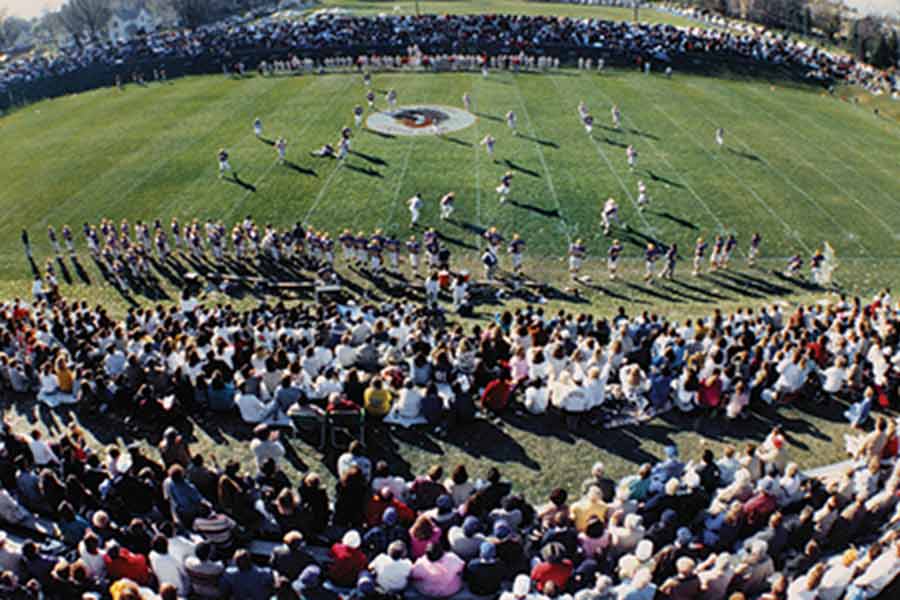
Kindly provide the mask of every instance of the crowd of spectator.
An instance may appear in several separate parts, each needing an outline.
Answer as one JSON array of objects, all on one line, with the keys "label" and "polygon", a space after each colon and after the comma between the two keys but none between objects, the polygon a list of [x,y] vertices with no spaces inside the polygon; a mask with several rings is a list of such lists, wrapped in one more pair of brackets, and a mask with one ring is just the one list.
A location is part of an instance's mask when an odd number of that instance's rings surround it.
[{"label": "crowd of spectator", "polygon": [[[787,439],[777,426],[762,444],[718,458],[708,451],[686,465],[672,446],[664,459],[614,483],[598,464],[584,489],[555,490],[547,505],[535,505],[529,490],[515,490],[494,470],[476,482],[459,466],[447,479],[439,466],[407,482],[382,463],[373,465],[359,442],[337,460],[338,484],[330,494],[314,473],[292,483],[282,470],[287,449],[279,437],[296,416],[357,409],[373,428],[392,422],[444,431],[512,410],[537,414],[558,410],[573,430],[604,425],[596,416],[611,405],[708,413],[736,420],[766,403],[852,403],[847,412],[854,426],[869,429],[871,412],[896,400],[897,307],[887,290],[869,303],[844,299],[786,310],[779,305],[677,323],[647,312],[630,317],[623,308],[610,319],[526,307],[498,314],[494,322],[466,328],[416,304],[259,306],[247,311],[185,299],[180,306],[133,307],[121,321],[82,302],[11,302],[0,306],[0,382],[10,392],[37,396],[47,404],[76,403],[83,420],[99,415],[120,422],[126,435],[160,437],[158,460],[143,453],[139,445],[93,452],[77,427],[48,442],[37,429],[27,437],[6,426],[0,456],[0,518],[18,538],[0,543],[1,583],[12,597],[76,598],[72,590],[120,599],[161,597],[288,598],[381,598],[404,593],[440,599],[458,594],[510,598],[727,598],[736,591],[748,598],[876,598],[900,570],[900,549],[894,528],[899,479],[895,425],[879,415],[871,432],[848,442],[854,462],[827,482],[805,478],[790,460]],[[180,433],[189,418],[205,422],[225,419],[238,414],[253,429],[252,466],[232,460],[222,468],[193,450]],[[270,552],[268,567],[254,563],[252,540],[284,541]]]},{"label": "crowd of spectator", "polygon": [[218,23],[193,29],[161,30],[118,43],[97,40],[59,49],[56,53],[35,53],[0,64],[0,92],[11,84],[55,77],[99,64],[111,66],[132,61],[151,60],[163,65],[167,60],[211,57],[230,65],[240,53],[306,54],[325,51],[336,53],[356,52],[363,40],[368,48],[382,48],[381,53],[402,54],[411,46],[436,54],[468,52],[557,55],[566,50],[582,51],[593,50],[632,60],[667,62],[680,55],[702,54],[741,57],[773,64],[796,67],[822,81],[851,80],[865,83],[885,75],[848,57],[765,31],[736,31],[728,29],[681,28],[670,25],[540,16],[484,15],[361,16],[323,15],[304,20],[269,18],[243,23]]}]

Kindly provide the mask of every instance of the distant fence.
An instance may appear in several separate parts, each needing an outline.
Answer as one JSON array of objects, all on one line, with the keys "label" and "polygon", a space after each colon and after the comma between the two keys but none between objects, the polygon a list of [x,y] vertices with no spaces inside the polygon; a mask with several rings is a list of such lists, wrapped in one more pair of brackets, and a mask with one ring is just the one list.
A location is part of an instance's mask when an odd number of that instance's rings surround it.
[{"label": "distant fence", "polygon": [[[116,64],[96,64],[64,75],[11,85],[0,94],[0,111],[37,101],[114,85],[117,74],[127,83],[135,72],[142,72],[146,81],[152,80],[153,70],[164,68],[168,78],[196,75],[222,73],[223,64],[231,65],[242,61],[249,70],[255,69],[261,61],[285,59],[291,54],[303,59],[309,58],[318,61],[334,56],[387,55],[402,55],[407,52],[405,46],[364,46],[327,49],[265,49],[237,52],[227,55],[201,55],[194,57],[175,57],[155,59],[134,60]],[[673,56],[667,63],[649,57],[656,71],[670,65],[676,71],[711,75],[732,74],[753,77],[770,77],[802,81],[804,72],[801,68],[766,63],[742,57],[700,53]],[[603,58],[607,66],[624,67],[635,67],[642,56],[635,53],[626,53],[600,48],[565,46],[545,46],[538,49],[528,48],[529,54],[556,57],[564,64],[573,64],[579,57],[597,59]],[[485,53],[490,55],[519,53],[519,49],[512,47],[435,47],[419,46],[427,54],[466,53]]]}]

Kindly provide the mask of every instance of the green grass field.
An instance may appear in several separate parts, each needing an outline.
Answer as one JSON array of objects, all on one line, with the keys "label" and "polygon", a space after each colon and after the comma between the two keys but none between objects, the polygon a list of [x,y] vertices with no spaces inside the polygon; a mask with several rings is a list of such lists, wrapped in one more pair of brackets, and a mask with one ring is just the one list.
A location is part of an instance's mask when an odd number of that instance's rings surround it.
[{"label": "green grass field", "polygon": [[[582,289],[588,303],[552,302],[551,307],[607,313],[619,304],[680,317],[776,300],[811,302],[823,294],[777,276],[789,254],[807,255],[828,240],[842,261],[836,280],[849,293],[868,295],[900,280],[900,123],[895,103],[861,96],[858,104],[819,90],[774,82],[677,75],[671,79],[617,70],[600,75],[565,70],[550,74],[493,73],[487,80],[473,74],[376,73],[375,90],[398,89],[400,105],[431,104],[460,106],[463,92],[471,92],[479,118],[473,127],[443,137],[387,138],[365,131],[355,134],[354,153],[345,164],[310,157],[308,152],[336,139],[341,127],[352,123],[351,107],[365,103],[362,78],[354,74],[243,79],[200,77],[124,90],[106,89],[26,106],[0,119],[0,153],[6,157],[0,191],[0,295],[28,294],[31,273],[18,240],[22,228],[30,231],[39,265],[51,252],[44,229],[69,223],[79,236],[82,221],[215,218],[230,224],[249,213],[259,221],[283,225],[301,221],[336,234],[346,227],[366,231],[379,227],[404,237],[410,234],[405,200],[418,190],[426,199],[423,224],[438,226],[459,260],[475,268],[480,228],[495,225],[508,235],[518,231],[527,241],[526,273],[566,286],[562,258],[569,239],[584,238],[592,258],[585,269],[600,284]],[[806,467],[841,458],[843,425],[837,410],[814,414],[788,408],[738,426],[662,419],[638,429],[569,435],[556,423],[514,418],[499,426],[487,423],[445,439],[416,434],[372,435],[372,451],[413,472],[432,462],[498,464],[537,495],[554,486],[579,482],[592,461],[602,457],[619,476],[675,440],[687,448],[762,438],[773,419],[786,422],[795,457]],[[642,245],[649,239],[678,244],[687,258],[697,237],[735,231],[745,251],[752,231],[762,232],[764,261],[758,269],[745,269],[740,252],[734,272],[651,288],[637,283]],[[617,198],[629,230],[615,233],[626,243],[626,276],[623,282],[606,282],[604,257],[609,241],[599,229],[600,205],[610,195]],[[246,457],[245,430],[230,423],[220,428],[194,428],[202,447],[219,456]],[[119,312],[125,304],[84,257],[89,285],[73,275],[65,295],[111,305]],[[289,158],[299,169],[276,165],[274,149],[255,138],[250,124],[259,115],[268,138],[287,137]],[[7,410],[17,420],[58,427],[61,417],[41,413],[32,403],[20,403]],[[245,186],[216,179],[216,150],[226,146]],[[458,193],[456,223],[439,225],[437,199],[449,190]],[[334,460],[296,441],[294,466],[299,469]],[[494,190],[503,171],[514,168],[513,204],[499,205]],[[102,422],[86,423],[100,443],[118,439],[119,428]],[[575,110],[583,99],[597,119],[593,136],[586,135]],[[637,179],[647,182],[653,205],[642,215],[636,210]],[[491,162],[477,142],[488,133],[496,136],[499,164]],[[509,109],[518,112],[521,137],[512,137],[501,118]],[[641,154],[637,173],[628,171],[624,147],[633,143]],[[613,102],[623,109],[624,130],[611,130],[609,114]],[[713,137],[716,126],[726,128],[726,149],[717,150]]]}]

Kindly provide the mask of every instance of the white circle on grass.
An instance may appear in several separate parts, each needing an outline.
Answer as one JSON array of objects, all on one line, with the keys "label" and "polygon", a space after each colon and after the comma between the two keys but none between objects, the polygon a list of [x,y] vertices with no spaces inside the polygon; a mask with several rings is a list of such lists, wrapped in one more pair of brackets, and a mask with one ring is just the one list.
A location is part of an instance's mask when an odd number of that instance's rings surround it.
[{"label": "white circle on grass", "polygon": [[453,107],[436,105],[412,105],[400,107],[394,110],[374,113],[367,118],[366,125],[369,129],[382,133],[393,135],[411,136],[434,135],[457,131],[468,127],[475,123],[476,119],[475,115],[462,109]]}]

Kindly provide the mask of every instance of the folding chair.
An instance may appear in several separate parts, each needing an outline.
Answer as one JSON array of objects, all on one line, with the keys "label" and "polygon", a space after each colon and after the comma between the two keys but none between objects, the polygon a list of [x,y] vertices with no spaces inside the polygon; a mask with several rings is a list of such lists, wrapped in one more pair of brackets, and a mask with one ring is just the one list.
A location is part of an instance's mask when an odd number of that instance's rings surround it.
[{"label": "folding chair", "polygon": [[328,420],[325,413],[319,408],[315,406],[304,406],[300,407],[292,407],[288,414],[298,434],[303,431],[313,432],[318,431],[319,440],[316,448],[321,450],[325,447],[326,441],[326,431],[328,424]]},{"label": "folding chair", "polygon": [[[328,424],[331,430],[330,437],[332,447],[339,448],[336,437],[337,432],[343,432],[352,437],[358,439],[361,443],[365,443],[365,411],[361,408],[357,410],[337,410],[328,413]],[[357,433],[353,433],[355,429]]]}]

